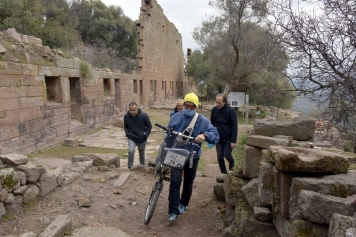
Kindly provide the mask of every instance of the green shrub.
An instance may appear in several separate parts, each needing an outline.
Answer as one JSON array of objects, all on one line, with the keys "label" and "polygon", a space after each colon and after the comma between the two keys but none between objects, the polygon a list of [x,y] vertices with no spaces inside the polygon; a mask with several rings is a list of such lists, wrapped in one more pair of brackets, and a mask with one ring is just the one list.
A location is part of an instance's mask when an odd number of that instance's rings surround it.
[{"label": "green shrub", "polygon": [[86,61],[82,61],[80,65],[80,70],[81,74],[85,77],[92,77],[91,69],[90,68],[90,63],[89,65]]}]

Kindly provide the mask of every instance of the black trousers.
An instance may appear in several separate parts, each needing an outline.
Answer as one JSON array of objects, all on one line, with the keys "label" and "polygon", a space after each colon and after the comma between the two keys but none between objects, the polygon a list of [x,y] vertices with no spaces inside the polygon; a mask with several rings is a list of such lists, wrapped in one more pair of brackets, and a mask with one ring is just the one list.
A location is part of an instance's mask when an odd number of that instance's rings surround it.
[{"label": "black trousers", "polygon": [[[199,158],[195,158],[197,159],[193,159],[193,167],[189,169],[189,160],[183,169],[178,169],[172,168],[171,172],[171,176],[169,194],[168,201],[169,199],[169,214],[179,214],[179,209],[178,211],[179,204],[186,206],[189,204],[192,193],[193,187],[193,183],[196,176],[196,171],[198,166]],[[180,187],[183,180],[183,188],[181,196],[180,194]],[[184,169],[184,177],[182,177],[183,171]]]},{"label": "black trousers", "polygon": [[234,159],[232,156],[232,150],[231,143],[228,143],[219,141],[216,145],[217,157],[217,158],[221,173],[227,173],[226,165],[225,164],[224,157],[226,158],[229,163],[229,169],[234,166]]}]

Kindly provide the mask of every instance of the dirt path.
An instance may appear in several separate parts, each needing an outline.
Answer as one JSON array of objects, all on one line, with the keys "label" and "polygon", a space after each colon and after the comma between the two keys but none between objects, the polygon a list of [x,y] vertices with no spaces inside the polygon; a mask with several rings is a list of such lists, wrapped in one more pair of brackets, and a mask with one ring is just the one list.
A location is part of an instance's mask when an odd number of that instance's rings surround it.
[{"label": "dirt path", "polygon": [[[87,171],[70,184],[61,186],[43,198],[38,198],[36,202],[24,207],[20,213],[3,218],[0,222],[0,236],[6,236],[17,237],[24,233],[32,231],[38,235],[59,215],[65,214],[72,218],[73,230],[86,226],[98,226],[117,227],[130,236],[137,237],[172,237],[176,236],[185,237],[191,237],[222,236],[222,227],[221,214],[217,207],[225,204],[216,200],[213,194],[213,186],[216,182],[216,175],[220,173],[216,159],[216,152],[215,148],[203,151],[200,162],[204,165],[203,172],[199,172],[195,180],[192,198],[188,207],[187,213],[179,216],[177,221],[173,223],[168,222],[168,198],[169,182],[166,182],[158,203],[154,216],[148,225],[144,225],[143,218],[151,189],[156,180],[147,170],[137,169],[128,171],[125,166],[118,169],[119,175],[130,172],[127,182],[119,190],[120,194],[115,194],[113,184],[116,179],[107,179],[108,172],[97,171],[93,172]],[[151,120],[160,122],[159,117],[168,117],[170,112],[150,111]],[[78,198],[89,198],[91,207],[79,207]],[[161,139],[161,135],[157,133],[152,135],[152,139]],[[246,128],[242,125],[239,129],[239,133],[245,132]],[[154,160],[153,154],[148,154],[148,160]]]},{"label": "dirt path", "polygon": [[[216,181],[215,176],[219,173],[218,166],[215,161],[215,149],[210,149],[203,154],[201,158],[206,166],[204,172],[196,177],[192,198],[186,214],[180,215],[177,221],[173,223],[168,222],[168,195],[169,183],[166,182],[154,215],[149,225],[144,225],[143,217],[150,192],[155,180],[152,175],[141,169],[128,171],[124,169],[118,171],[119,173],[130,172],[130,177],[120,190],[120,194],[114,194],[113,180],[107,180],[105,172],[86,172],[73,183],[58,188],[47,196],[43,198],[38,198],[37,202],[25,207],[20,213],[10,216],[7,221],[2,221],[0,227],[0,236],[12,235],[17,236],[30,231],[40,234],[48,224],[61,214],[69,215],[73,221],[73,229],[88,226],[104,226],[117,227],[129,235],[137,237],[150,236],[162,237],[167,236],[222,236],[219,215],[217,208],[218,203],[213,196],[213,186]],[[83,197],[90,198],[92,207],[79,207],[77,199]]]}]

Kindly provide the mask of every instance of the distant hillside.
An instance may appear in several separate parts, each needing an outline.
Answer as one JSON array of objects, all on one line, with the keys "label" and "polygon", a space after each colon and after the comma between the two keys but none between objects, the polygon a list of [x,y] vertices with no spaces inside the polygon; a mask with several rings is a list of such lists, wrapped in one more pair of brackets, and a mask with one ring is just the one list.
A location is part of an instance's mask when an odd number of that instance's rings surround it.
[{"label": "distant hillside", "polygon": [[317,107],[315,102],[311,101],[308,99],[304,97],[300,96],[293,102],[292,107],[291,109],[303,113],[303,115],[312,115],[310,114],[314,112],[313,111],[317,110]]}]

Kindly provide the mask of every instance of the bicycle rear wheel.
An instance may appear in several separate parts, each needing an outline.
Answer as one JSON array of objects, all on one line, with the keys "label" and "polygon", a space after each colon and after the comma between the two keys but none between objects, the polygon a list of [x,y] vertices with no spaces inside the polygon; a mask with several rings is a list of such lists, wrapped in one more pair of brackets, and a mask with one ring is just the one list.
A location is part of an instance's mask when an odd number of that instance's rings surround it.
[{"label": "bicycle rear wheel", "polygon": [[153,215],[159,198],[162,188],[162,183],[159,182],[161,181],[157,181],[153,189],[152,190],[149,200],[146,210],[144,218],[144,223],[145,225],[149,224],[150,221]]}]

